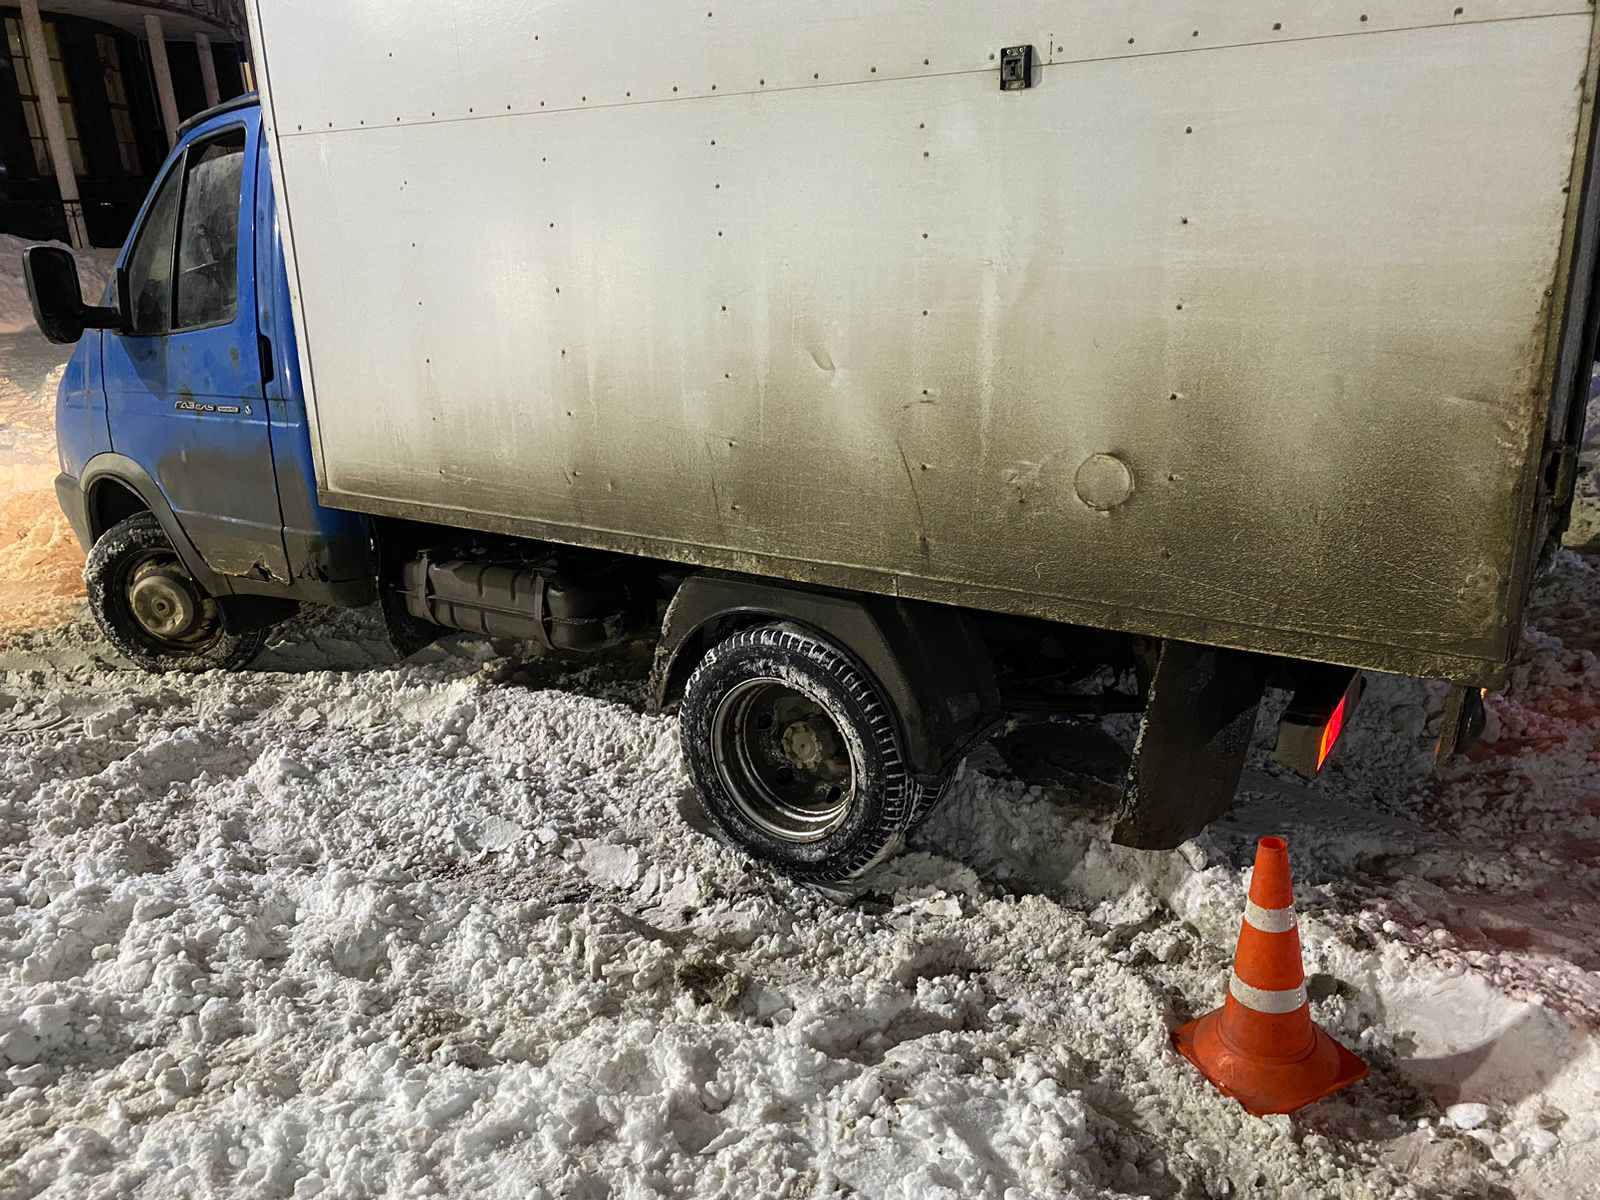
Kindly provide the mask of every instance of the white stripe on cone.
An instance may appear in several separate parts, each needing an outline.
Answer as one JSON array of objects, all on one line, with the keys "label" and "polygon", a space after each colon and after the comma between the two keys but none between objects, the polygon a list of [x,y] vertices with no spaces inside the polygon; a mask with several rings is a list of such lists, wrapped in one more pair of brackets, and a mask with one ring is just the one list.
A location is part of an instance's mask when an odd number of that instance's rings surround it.
[{"label": "white stripe on cone", "polygon": [[1245,921],[1260,932],[1269,933],[1286,933],[1296,928],[1297,920],[1294,909],[1290,907],[1275,909],[1263,908],[1247,899],[1245,910]]},{"label": "white stripe on cone", "polygon": [[1232,976],[1229,987],[1230,992],[1239,1003],[1259,1013],[1278,1015],[1293,1013],[1307,1004],[1308,998],[1304,984],[1291,989],[1273,990],[1256,988],[1244,982],[1235,972]]}]

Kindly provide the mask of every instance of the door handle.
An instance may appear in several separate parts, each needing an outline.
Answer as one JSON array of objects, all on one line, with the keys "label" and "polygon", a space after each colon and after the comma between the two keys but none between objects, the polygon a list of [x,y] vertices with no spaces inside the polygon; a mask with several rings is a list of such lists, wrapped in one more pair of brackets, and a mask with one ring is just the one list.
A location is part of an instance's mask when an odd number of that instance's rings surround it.
[{"label": "door handle", "polygon": [[265,334],[258,332],[257,337],[258,354],[261,378],[263,386],[273,381],[275,376],[271,341]]}]

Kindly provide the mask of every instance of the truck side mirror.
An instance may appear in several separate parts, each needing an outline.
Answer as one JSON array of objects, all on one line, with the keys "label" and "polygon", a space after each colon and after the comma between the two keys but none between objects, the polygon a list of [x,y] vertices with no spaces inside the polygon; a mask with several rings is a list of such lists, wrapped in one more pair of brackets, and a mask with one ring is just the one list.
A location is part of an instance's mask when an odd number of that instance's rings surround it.
[{"label": "truck side mirror", "polygon": [[71,252],[60,246],[38,245],[24,251],[24,272],[27,290],[35,321],[44,336],[52,342],[69,344],[78,341],[86,328],[120,328],[121,320],[117,309],[86,305],[83,301],[76,262]]}]

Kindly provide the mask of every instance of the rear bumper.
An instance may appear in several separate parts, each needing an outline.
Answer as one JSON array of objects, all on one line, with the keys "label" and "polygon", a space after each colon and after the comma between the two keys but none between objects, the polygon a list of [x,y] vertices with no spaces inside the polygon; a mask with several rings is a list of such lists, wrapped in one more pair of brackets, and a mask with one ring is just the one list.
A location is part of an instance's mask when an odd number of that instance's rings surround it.
[{"label": "rear bumper", "polygon": [[59,506],[71,525],[80,545],[86,553],[91,548],[92,540],[87,509],[87,499],[77,477],[63,473],[56,476],[55,485]]}]

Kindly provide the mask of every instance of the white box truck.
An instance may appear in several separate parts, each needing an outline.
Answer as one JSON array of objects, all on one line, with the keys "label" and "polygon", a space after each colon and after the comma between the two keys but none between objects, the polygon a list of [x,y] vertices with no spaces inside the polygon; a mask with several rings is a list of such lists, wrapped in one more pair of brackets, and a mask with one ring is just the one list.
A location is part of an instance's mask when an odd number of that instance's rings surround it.
[{"label": "white box truck", "polygon": [[1278,753],[1309,773],[1321,767],[1370,669],[1451,681],[1441,749],[1463,743],[1514,652],[1532,576],[1564,526],[1595,329],[1594,8],[1576,0],[1398,0],[1370,5],[1252,0],[518,2],[514,0],[251,0],[259,94],[187,127],[122,255],[111,295],[89,308],[61,256],[36,249],[29,268],[41,326],[82,346],[61,389],[62,501],[91,552],[90,595],[109,637],[154,669],[241,665],[291,604],[379,602],[402,648],[457,627],[583,653],[633,636],[656,639],[658,701],[681,706],[686,761],[713,818],[739,844],[801,878],[839,879],[875,863],[929,807],[966,751],[1009,716],[1141,710],[1144,722],[1123,791],[1117,836],[1136,846],[1170,846],[1198,829],[1232,797],[1264,687],[1292,689]]}]

